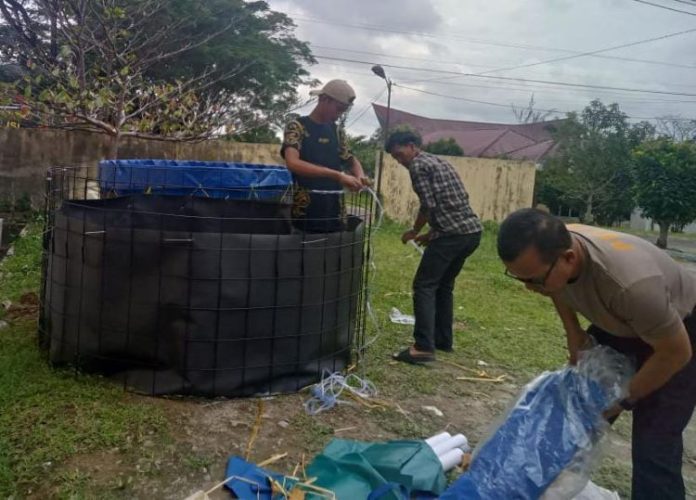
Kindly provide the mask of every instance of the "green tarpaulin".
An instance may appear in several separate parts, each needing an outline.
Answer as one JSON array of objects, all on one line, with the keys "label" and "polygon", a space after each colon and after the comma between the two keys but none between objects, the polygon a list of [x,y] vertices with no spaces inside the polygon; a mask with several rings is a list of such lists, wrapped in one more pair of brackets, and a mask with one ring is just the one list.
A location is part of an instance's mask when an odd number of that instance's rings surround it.
[{"label": "green tarpaulin", "polygon": [[[396,483],[404,487],[408,494],[415,492],[429,492],[438,496],[445,489],[446,481],[442,467],[436,454],[424,441],[393,441],[385,443],[366,443],[355,441],[336,439],[329,443],[322,453],[316,457],[308,467],[306,472],[309,477],[317,477],[316,485],[333,491],[339,500],[367,499],[373,491],[389,483]],[[404,496],[396,490],[380,496],[381,500],[401,500]]]}]

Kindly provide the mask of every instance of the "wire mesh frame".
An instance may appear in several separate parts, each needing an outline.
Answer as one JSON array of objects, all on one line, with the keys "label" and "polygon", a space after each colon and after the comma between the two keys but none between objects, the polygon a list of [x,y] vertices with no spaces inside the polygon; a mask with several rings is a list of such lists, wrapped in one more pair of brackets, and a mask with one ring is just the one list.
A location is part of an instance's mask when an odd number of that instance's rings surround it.
[{"label": "wire mesh frame", "polygon": [[[332,193],[343,198],[345,230],[331,233],[304,233],[291,228],[288,215],[292,191],[287,188],[233,189],[203,184],[184,196],[158,196],[159,191],[192,186],[150,184],[124,196],[115,189],[103,189],[105,182],[93,168],[55,168],[48,170],[41,298],[40,339],[52,363],[73,365],[76,370],[94,370],[120,378],[125,387],[151,394],[178,393],[211,396],[236,396],[295,391],[319,379],[323,370],[337,371],[347,367],[356,353],[359,362],[365,342],[369,244],[373,223],[374,199],[367,193]],[[239,213],[238,209],[258,200],[267,211],[258,216]],[[186,210],[171,211],[172,200],[185,205]],[[176,301],[172,299],[172,288],[185,291]],[[212,203],[223,216],[206,213]],[[240,223],[247,232],[238,233],[233,230]],[[156,207],[158,200],[166,200],[165,207]],[[126,318],[115,318],[115,311],[121,311]],[[227,204],[238,204],[230,213]],[[263,229],[270,224],[272,235]],[[216,192],[215,200],[205,195]]]}]

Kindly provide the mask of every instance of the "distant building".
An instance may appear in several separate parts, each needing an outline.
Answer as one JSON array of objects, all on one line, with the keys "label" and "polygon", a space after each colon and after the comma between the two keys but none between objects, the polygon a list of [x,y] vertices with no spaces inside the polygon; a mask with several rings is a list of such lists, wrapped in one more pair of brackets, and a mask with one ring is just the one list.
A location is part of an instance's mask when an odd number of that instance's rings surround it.
[{"label": "distant building", "polygon": [[[563,120],[557,120],[524,124],[505,124],[435,119],[416,115],[391,108],[390,113],[390,128],[400,125],[410,125],[422,135],[424,144],[451,138],[463,149],[465,156],[491,158],[502,158],[532,161],[538,163],[554,152],[556,145],[551,135],[551,129]],[[385,127],[387,108],[373,103],[374,110],[381,127]]]}]

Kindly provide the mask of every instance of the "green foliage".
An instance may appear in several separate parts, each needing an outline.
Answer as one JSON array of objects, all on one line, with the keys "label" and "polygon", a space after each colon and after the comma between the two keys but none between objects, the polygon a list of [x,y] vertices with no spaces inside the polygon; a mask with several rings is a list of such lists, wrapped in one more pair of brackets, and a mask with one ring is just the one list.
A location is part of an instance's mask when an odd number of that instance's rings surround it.
[{"label": "green foliage", "polygon": [[676,142],[670,139],[663,138],[645,143],[636,149],[634,153],[635,162],[633,173],[635,184],[634,189],[638,206],[644,215],[656,221],[661,226],[661,235],[657,245],[665,247],[668,228],[673,225],[682,226],[696,220],[696,148],[695,144],[688,142]]},{"label": "green foliage", "polygon": [[[192,20],[177,28],[176,36],[184,40],[195,39],[202,34],[220,33],[208,42],[185,52],[171,61],[162,61],[147,70],[147,77],[167,80],[195,78],[215,66],[219,74],[235,73],[234,77],[211,82],[211,92],[225,91],[237,96],[253,96],[253,109],[261,111],[265,118],[272,118],[273,123],[279,125],[278,121],[297,100],[297,86],[307,82],[308,73],[302,65],[314,62],[309,46],[292,35],[294,23],[287,15],[270,10],[268,4],[262,1],[245,2],[241,0],[173,0],[167,2],[161,17],[153,27],[161,29],[163,23],[176,22],[181,19]],[[226,29],[231,21],[233,29]]]},{"label": "green foliage", "polygon": [[306,81],[307,73],[301,65],[313,62],[308,46],[294,38],[292,21],[285,15],[270,10],[266,2],[246,2],[242,0],[174,0],[170,2],[119,0],[107,2],[75,2],[38,0],[25,9],[2,9],[6,26],[22,34],[22,52],[9,50],[0,35],[0,52],[6,61],[22,65],[25,76],[4,93],[5,100],[21,94],[33,119],[46,126],[85,130],[111,135],[116,145],[121,135],[180,140],[204,139],[225,128],[240,133],[276,119],[297,100],[296,86]]},{"label": "green foliage", "polygon": [[457,143],[454,138],[445,138],[426,144],[422,149],[431,154],[453,156],[464,156],[464,151]]},{"label": "green foliage", "polygon": [[267,143],[276,144],[280,144],[281,141],[273,129],[267,125],[247,130],[239,134],[235,134],[229,138],[237,142],[253,143],[262,144],[260,143],[269,144]]},{"label": "green foliage", "polygon": [[623,220],[629,216],[634,205],[631,189],[631,150],[654,133],[654,127],[644,122],[631,126],[617,104],[605,105],[600,100],[594,100],[580,114],[568,113],[567,119],[556,125],[553,135],[559,145],[557,154],[544,165],[543,172],[538,178],[537,193],[538,201],[551,207],[560,205],[580,209],[584,222],[610,224]]},{"label": "green foliage", "polygon": [[350,150],[361,163],[367,176],[372,178],[375,174],[375,167],[377,159],[377,155],[380,149],[381,141],[374,136],[370,138],[361,135],[355,136],[347,134],[346,139]]}]

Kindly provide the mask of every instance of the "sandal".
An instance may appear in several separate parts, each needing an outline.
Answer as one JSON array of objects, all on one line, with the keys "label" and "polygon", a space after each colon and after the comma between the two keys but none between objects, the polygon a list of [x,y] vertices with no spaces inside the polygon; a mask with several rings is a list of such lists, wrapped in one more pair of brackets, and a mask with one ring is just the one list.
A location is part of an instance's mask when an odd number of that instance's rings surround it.
[{"label": "sandal", "polygon": [[436,361],[434,354],[430,354],[414,355],[410,353],[410,348],[406,348],[400,352],[392,355],[393,360],[404,362],[410,364],[417,365]]}]

